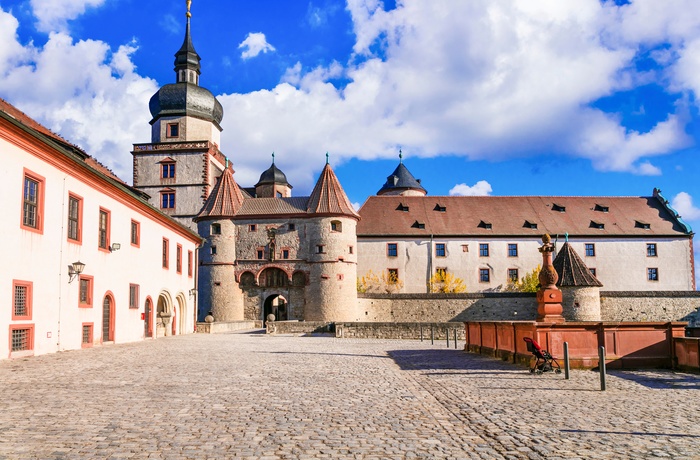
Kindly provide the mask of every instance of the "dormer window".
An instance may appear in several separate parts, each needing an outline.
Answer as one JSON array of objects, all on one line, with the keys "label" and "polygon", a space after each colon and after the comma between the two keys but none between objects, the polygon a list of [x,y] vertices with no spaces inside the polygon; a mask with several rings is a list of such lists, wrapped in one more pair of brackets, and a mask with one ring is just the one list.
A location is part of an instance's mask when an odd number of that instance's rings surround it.
[{"label": "dormer window", "polygon": [[168,123],[166,127],[166,137],[169,138],[178,138],[179,136],[179,123]]},{"label": "dormer window", "polygon": [[648,223],[643,222],[639,221],[635,221],[635,227],[647,230],[651,229],[650,228],[650,224]]},{"label": "dormer window", "polygon": [[553,211],[561,212],[562,213],[566,212],[566,207],[555,203],[553,203],[552,208]]},{"label": "dormer window", "polygon": [[590,223],[589,227],[591,228],[600,229],[604,229],[604,227],[605,227],[603,223],[601,223],[594,221],[590,221]]},{"label": "dormer window", "polygon": [[442,212],[446,212],[446,206],[442,206],[438,203],[439,204],[436,204],[433,210],[435,211]]},{"label": "dormer window", "polygon": [[606,213],[609,212],[609,208],[610,207],[597,204],[596,204],[594,208],[594,211],[598,212],[602,212]]},{"label": "dormer window", "polygon": [[538,224],[527,220],[524,223],[523,227],[526,228],[532,229],[536,229],[538,228]]},{"label": "dormer window", "polygon": [[415,221],[412,225],[411,227],[414,228],[421,229],[425,229],[425,223],[417,221]]},{"label": "dormer window", "polygon": [[489,222],[485,222],[482,219],[478,225],[479,228],[482,228],[490,230],[492,229],[492,224]]},{"label": "dormer window", "polygon": [[409,211],[409,207],[404,205],[401,202],[396,209],[396,210],[404,212],[408,212]]}]

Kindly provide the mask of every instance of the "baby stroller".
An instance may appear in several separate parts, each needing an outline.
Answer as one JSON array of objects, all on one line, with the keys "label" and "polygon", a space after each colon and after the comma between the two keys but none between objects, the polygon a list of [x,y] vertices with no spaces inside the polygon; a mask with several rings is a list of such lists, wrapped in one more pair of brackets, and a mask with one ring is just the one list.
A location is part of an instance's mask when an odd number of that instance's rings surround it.
[{"label": "baby stroller", "polygon": [[555,358],[546,350],[542,349],[540,345],[536,341],[526,336],[523,340],[526,342],[527,350],[533,354],[538,359],[530,370],[530,373],[534,373],[540,375],[545,372],[554,372],[558,374],[562,372],[559,364]]}]

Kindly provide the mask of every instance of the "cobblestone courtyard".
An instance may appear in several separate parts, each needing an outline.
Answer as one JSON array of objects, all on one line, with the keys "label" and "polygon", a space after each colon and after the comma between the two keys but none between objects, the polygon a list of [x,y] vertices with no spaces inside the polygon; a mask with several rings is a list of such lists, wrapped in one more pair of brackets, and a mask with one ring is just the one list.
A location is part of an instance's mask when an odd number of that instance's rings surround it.
[{"label": "cobblestone courtyard", "polygon": [[571,381],[555,375],[533,376],[524,369],[429,342],[270,336],[254,332],[216,335],[188,335],[124,345],[108,346],[0,363],[0,458],[135,458],[363,458],[700,458],[700,376],[659,371],[609,373],[607,392],[600,392],[597,372],[573,370]]}]

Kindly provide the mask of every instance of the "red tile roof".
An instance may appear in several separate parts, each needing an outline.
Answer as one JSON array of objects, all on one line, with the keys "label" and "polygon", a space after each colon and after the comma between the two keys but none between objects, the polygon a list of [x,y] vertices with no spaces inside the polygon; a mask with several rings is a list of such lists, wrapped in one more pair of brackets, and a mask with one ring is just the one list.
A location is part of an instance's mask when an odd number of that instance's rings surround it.
[{"label": "red tile roof", "polygon": [[194,220],[201,220],[209,218],[232,217],[238,212],[241,207],[244,200],[243,195],[233,177],[233,172],[231,168],[226,168],[218,180],[214,188],[207,199],[202,209]]},{"label": "red tile roof", "polygon": [[326,164],[309,199],[306,212],[318,214],[345,215],[356,218],[360,218],[348,199],[343,189],[329,164]]},{"label": "red tile roof", "polygon": [[357,228],[358,236],[427,236],[431,235],[456,236],[539,236],[545,233],[596,236],[676,236],[688,234],[686,230],[657,197],[598,197],[490,196],[467,197],[457,196],[371,196],[359,211],[361,218]]},{"label": "red tile roof", "polygon": [[283,215],[306,214],[306,208],[308,201],[308,197],[291,197],[283,198],[270,197],[266,198],[249,198],[245,199],[241,208],[236,217],[270,215]]}]

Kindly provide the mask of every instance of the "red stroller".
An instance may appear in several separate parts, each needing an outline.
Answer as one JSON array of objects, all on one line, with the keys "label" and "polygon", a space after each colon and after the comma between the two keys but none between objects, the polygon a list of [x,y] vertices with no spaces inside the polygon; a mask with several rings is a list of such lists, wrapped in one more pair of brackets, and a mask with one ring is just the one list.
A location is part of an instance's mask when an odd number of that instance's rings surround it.
[{"label": "red stroller", "polygon": [[533,354],[537,358],[536,362],[530,370],[530,372],[540,375],[545,372],[554,372],[558,374],[562,372],[559,364],[555,358],[546,350],[542,349],[540,345],[536,341],[526,336],[523,340],[526,342],[527,350]]}]

